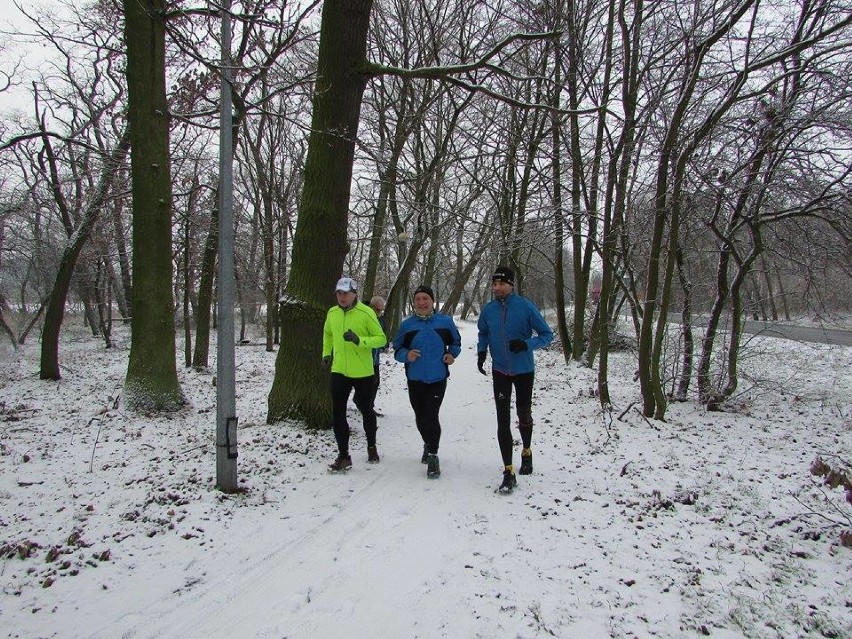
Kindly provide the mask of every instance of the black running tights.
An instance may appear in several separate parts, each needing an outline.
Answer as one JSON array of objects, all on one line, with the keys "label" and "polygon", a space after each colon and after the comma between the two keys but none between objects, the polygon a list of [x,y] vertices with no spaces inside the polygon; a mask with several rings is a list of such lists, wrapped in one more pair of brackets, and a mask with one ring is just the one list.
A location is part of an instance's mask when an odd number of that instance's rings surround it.
[{"label": "black running tights", "polygon": [[372,404],[374,381],[373,375],[362,378],[350,378],[338,373],[331,373],[331,382],[332,412],[333,428],[340,456],[348,454],[349,442],[349,426],[346,414],[348,399],[354,387],[354,403],[361,413],[363,420],[363,426],[368,446],[376,446],[377,419]]},{"label": "black running tights", "polygon": [[408,390],[410,402],[415,414],[416,426],[429,453],[437,454],[441,435],[441,427],[439,419],[439,412],[445,395],[447,380],[445,379],[438,382],[430,383],[408,380]]},{"label": "black running tights", "polygon": [[493,370],[493,389],[498,423],[497,436],[499,446],[504,465],[511,465],[513,454],[513,440],[510,425],[510,410],[513,386],[516,394],[516,412],[519,422],[519,428],[524,448],[530,448],[532,436],[532,417],[531,413],[534,372],[509,376]]}]

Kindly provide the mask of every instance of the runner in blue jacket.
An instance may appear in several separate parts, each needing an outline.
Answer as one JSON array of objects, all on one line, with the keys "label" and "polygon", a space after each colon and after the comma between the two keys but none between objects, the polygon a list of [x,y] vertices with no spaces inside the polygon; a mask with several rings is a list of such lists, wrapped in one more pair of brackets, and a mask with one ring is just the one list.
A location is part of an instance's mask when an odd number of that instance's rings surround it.
[{"label": "runner in blue jacket", "polygon": [[416,425],[424,443],[421,462],[427,464],[427,478],[437,478],[440,474],[438,452],[441,434],[439,412],[445,394],[449,368],[461,352],[461,340],[459,332],[451,316],[434,312],[434,293],[430,287],[421,284],[414,292],[414,306],[415,314],[405,319],[400,326],[393,342],[395,360],[405,363],[409,399],[415,414]]},{"label": "runner in blue jacket", "polygon": [[513,441],[510,426],[510,406],[513,386],[516,393],[516,409],[523,446],[519,473],[524,475],[533,473],[531,444],[533,424],[531,409],[535,365],[533,351],[547,346],[552,342],[553,332],[533,303],[514,292],[514,271],[508,267],[499,265],[492,276],[492,291],[494,299],[483,307],[478,323],[477,367],[482,374],[486,374],[484,366],[488,350],[492,355],[493,389],[498,423],[497,437],[504,466],[504,478],[499,490],[509,492],[517,485],[513,462]]}]

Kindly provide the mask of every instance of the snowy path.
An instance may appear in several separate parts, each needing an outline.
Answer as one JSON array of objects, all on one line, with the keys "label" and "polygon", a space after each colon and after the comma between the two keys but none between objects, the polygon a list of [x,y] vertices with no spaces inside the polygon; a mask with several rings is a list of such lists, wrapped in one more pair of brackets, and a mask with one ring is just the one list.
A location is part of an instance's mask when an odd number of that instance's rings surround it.
[{"label": "snowy path", "polygon": [[[602,414],[594,392],[596,371],[562,363],[557,351],[539,353],[534,407],[536,472],[508,496],[493,493],[501,474],[490,381],[475,371],[475,325],[462,322],[463,354],[454,366],[442,413],[441,478],[427,480],[401,367],[386,356],[380,396],[379,465],[368,465],[359,417],[351,410],[353,469],[343,476],[324,471],[335,452],[332,433],[263,423],[274,357],[257,347],[238,349],[239,476],[246,492],[229,497],[212,489],[214,396],[212,373],[180,372],[192,406],[176,419],[152,420],[102,408],[108,391],[120,387],[127,356],[83,341],[63,357],[72,374],[57,385],[37,381],[24,364],[15,383],[0,385],[0,545],[5,551],[0,568],[0,626],[9,638],[172,639],[321,639],[334,636],[393,638],[683,637],[709,634],[717,639],[852,636],[852,552],[837,546],[837,530],[813,513],[842,508],[842,493],[821,491],[807,471],[816,454],[852,452],[850,413],[852,349],[791,348],[769,339],[759,360],[747,361],[749,380],[764,380],[761,392],[745,397],[738,412],[705,414],[693,403],[671,405],[667,422],[651,422],[627,407],[638,399],[631,356],[612,359],[614,414]],[[26,559],[10,550],[31,548]]]},{"label": "snowy path", "polygon": [[[316,491],[305,501],[321,519],[306,530],[292,530],[274,551],[261,558],[246,558],[237,574],[225,574],[164,603],[164,609],[155,619],[129,617],[127,627],[118,622],[123,637],[220,636],[252,626],[257,637],[328,637],[344,630],[374,633],[377,637],[436,636],[440,627],[447,636],[490,636],[491,630],[475,619],[475,594],[459,597],[459,583],[476,581],[472,575],[489,574],[498,582],[510,576],[500,574],[514,562],[501,562],[501,555],[514,553],[522,542],[523,521],[518,516],[519,501],[534,485],[534,479],[523,479],[520,491],[509,497],[492,495],[501,473],[490,393],[490,378],[472,377],[477,393],[461,393],[452,377],[444,406],[441,454],[442,477],[429,481],[419,460],[422,448],[405,392],[401,368],[386,361],[387,372],[377,404],[382,412],[378,441],[383,462],[367,466],[359,416],[350,410],[354,469],[343,475],[328,475],[310,467],[316,481],[302,481],[298,488]],[[461,366],[472,363],[469,352],[453,370],[461,377]],[[456,634],[472,620],[478,629]],[[488,508],[482,508],[483,495],[494,497]],[[434,618],[434,610],[443,610],[443,618]],[[492,519],[500,522],[496,531],[491,525]]]}]

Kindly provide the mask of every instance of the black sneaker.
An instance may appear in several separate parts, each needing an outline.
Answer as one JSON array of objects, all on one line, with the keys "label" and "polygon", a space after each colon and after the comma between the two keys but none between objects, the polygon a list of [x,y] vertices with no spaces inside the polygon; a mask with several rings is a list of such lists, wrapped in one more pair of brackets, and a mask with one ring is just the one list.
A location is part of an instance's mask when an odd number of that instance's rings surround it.
[{"label": "black sneaker", "polygon": [[529,475],[533,473],[532,454],[531,452],[527,455],[521,454],[521,464],[519,470],[519,475]]},{"label": "black sneaker", "polygon": [[380,459],[377,451],[377,447],[375,446],[368,446],[367,450],[368,452],[368,463],[379,463]]},{"label": "black sneaker", "polygon": [[339,455],[333,463],[329,465],[329,470],[332,472],[340,472],[348,470],[352,467],[352,463],[351,456],[347,454],[348,455]]},{"label": "black sneaker", "polygon": [[437,454],[429,454],[427,462],[427,478],[435,478],[439,477],[441,473],[439,464],[439,460]]},{"label": "black sneaker", "polygon": [[428,462],[428,457],[429,455],[428,450],[428,446],[424,445],[421,459],[421,463],[423,464],[427,464]]},{"label": "black sneaker", "polygon": [[508,469],[504,471],[502,484],[498,488],[499,492],[511,493],[517,485],[517,480],[515,474]]}]

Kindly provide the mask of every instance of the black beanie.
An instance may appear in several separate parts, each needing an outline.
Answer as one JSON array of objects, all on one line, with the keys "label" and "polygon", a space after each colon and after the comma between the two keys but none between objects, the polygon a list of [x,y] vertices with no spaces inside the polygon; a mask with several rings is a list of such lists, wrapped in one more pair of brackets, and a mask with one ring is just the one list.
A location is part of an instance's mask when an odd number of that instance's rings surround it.
[{"label": "black beanie", "polygon": [[412,297],[416,296],[419,293],[425,293],[431,298],[434,303],[435,300],[434,293],[432,288],[426,285],[420,285],[413,291]]},{"label": "black beanie", "polygon": [[499,280],[503,281],[513,286],[515,277],[514,271],[508,266],[498,266],[495,270],[492,276],[492,281]]}]

